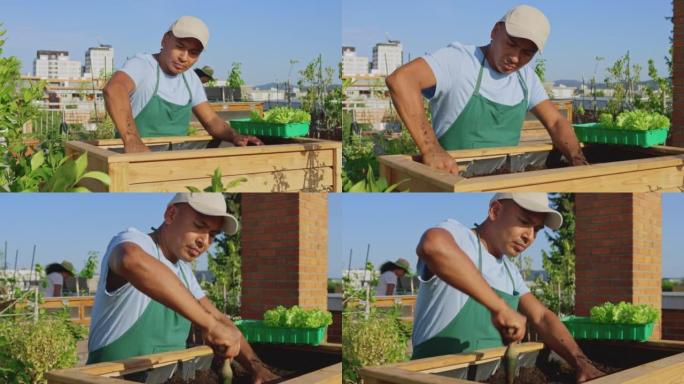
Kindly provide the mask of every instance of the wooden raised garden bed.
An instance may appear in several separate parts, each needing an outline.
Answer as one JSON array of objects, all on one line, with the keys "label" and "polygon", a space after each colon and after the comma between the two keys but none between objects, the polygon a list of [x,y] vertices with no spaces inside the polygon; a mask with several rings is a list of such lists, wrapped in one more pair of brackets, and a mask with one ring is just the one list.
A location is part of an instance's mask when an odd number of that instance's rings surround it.
[{"label": "wooden raised garden bed", "polygon": [[[231,189],[230,192],[319,192],[324,191],[341,192],[341,142],[329,141],[306,138],[278,139],[263,138],[264,146],[220,147],[207,136],[187,137],[167,137],[142,139],[153,152],[124,154],[121,140],[115,139],[84,142],[72,141],[66,143],[66,151],[71,156],[77,156],[84,152],[88,152],[88,169],[106,172],[111,178],[110,192],[187,192],[187,185],[202,189],[211,185],[211,176],[218,167],[222,173],[224,184],[242,177],[248,179]],[[95,190],[102,190],[100,183],[87,186]]]},{"label": "wooden raised garden bed", "polygon": [[[622,342],[594,341],[592,342],[579,342],[582,349],[602,371],[615,372],[587,382],[596,384],[679,383],[684,377],[684,341]],[[378,367],[363,368],[360,373],[366,384],[460,384],[482,382],[505,383],[505,376],[502,376],[501,359],[506,350],[502,347],[461,354],[448,355],[421,359]],[[516,382],[533,383],[553,382],[557,383],[574,382],[574,372],[568,371],[569,367],[556,355],[548,350],[540,343],[531,342],[518,345],[520,353]]]},{"label": "wooden raised garden bed", "polygon": [[[115,362],[93,364],[75,368],[56,370],[46,374],[48,384],[108,384],[141,383],[162,384],[173,378],[174,382],[189,381],[197,377],[203,377],[210,369],[213,353],[208,346],[200,346],[189,349],[143,356]],[[275,369],[283,378],[279,383],[294,384],[338,384],[342,381],[341,358],[342,350],[340,344],[324,344],[315,347],[311,346],[262,344],[252,346],[265,364]],[[248,377],[241,377],[239,369],[234,369],[233,384],[249,382]]]},{"label": "wooden raised garden bed", "polygon": [[570,167],[563,162],[550,144],[536,144],[513,147],[449,151],[462,174],[454,175],[432,169],[408,155],[391,155],[379,157],[381,175],[387,179],[390,185],[405,180],[398,189],[416,192],[490,191],[585,192],[627,192],[684,191],[684,148],[660,146],[648,148],[598,145],[585,145],[582,149],[591,165]]}]

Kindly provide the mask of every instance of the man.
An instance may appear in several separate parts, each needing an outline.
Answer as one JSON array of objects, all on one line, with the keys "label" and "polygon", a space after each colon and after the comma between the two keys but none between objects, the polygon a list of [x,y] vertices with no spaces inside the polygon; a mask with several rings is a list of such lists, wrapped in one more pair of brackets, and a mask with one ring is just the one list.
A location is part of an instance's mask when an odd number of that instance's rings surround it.
[{"label": "man", "polygon": [[[525,116],[528,109],[542,122],[548,131],[555,147],[559,149],[572,165],[587,164],[571,125],[550,102],[542,84],[529,63],[538,51],[542,51],[550,31],[549,22],[542,12],[530,6],[522,5],[509,11],[491,30],[491,43],[480,48],[455,42],[434,53],[412,61],[393,72],[386,80],[393,101],[401,118],[421,151],[423,164],[456,174],[459,168],[447,151],[456,149],[513,146],[518,145]],[[426,117],[421,94],[430,100],[432,126]]]},{"label": "man", "polygon": [[227,316],[219,311],[201,289],[189,264],[209,249],[214,237],[222,231],[228,234],[236,234],[238,226],[236,218],[226,212],[226,204],[222,195],[217,193],[177,193],[167,206],[161,226],[148,235],[134,228],[121,232],[112,239],[103,258],[99,282],[92,314],[88,348],[89,352],[88,363],[118,360],[148,354],[183,349],[192,323],[202,330],[202,336],[219,357],[234,358],[252,373],[253,383],[259,383],[278,378],[265,368],[243,336]]},{"label": "man", "polygon": [[124,144],[124,151],[128,153],[150,151],[140,139],[145,137],[166,136],[187,136],[191,113],[193,112],[207,132],[215,138],[227,141],[239,146],[244,146],[249,144],[262,145],[257,137],[240,135],[234,130],[211,109],[199,78],[193,71],[184,73],[193,66],[207,45],[209,34],[208,29],[202,21],[192,16],[183,16],[176,21],[163,36],[161,43],[161,51],[155,55],[139,54],[126,62],[123,68],[115,73],[103,90],[107,110],[113,121]]},{"label": "man", "polygon": [[74,268],[72,264],[66,260],[61,263],[52,263],[47,266],[45,270],[47,281],[47,285],[44,291],[45,297],[58,297],[62,296],[64,283],[68,277],[74,277]]},{"label": "man", "polygon": [[205,66],[201,68],[196,68],[194,71],[198,76],[202,84],[206,84],[210,81],[214,81],[213,75],[214,71],[210,66]]},{"label": "man", "polygon": [[413,359],[495,347],[521,340],[525,333],[527,321],[533,326],[548,347],[557,353],[576,369],[578,383],[603,375],[584,354],[556,315],[547,308],[531,294],[516,266],[503,256],[516,257],[532,244],[538,232],[545,226],[555,230],[562,225],[562,215],[549,207],[546,193],[496,193],[491,200],[486,219],[479,225],[469,228],[454,220],[448,220],[424,233],[417,247],[419,259],[417,270],[420,282],[413,331]]}]

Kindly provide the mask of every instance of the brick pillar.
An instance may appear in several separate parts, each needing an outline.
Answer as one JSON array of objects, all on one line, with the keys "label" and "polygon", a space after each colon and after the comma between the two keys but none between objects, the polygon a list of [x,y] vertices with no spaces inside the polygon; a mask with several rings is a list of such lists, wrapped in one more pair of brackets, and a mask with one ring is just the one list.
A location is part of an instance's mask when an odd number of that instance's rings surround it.
[{"label": "brick pillar", "polygon": [[[661,248],[662,208],[660,194],[652,193],[618,194],[603,193],[601,194],[575,194],[576,230],[576,298],[575,311],[577,315],[588,316],[590,308],[608,301],[615,302],[624,301],[636,304],[649,304],[661,312],[662,302],[661,281],[662,271]],[[661,339],[661,321],[659,319],[651,339]]]},{"label": "brick pillar", "polygon": [[680,0],[673,0],[673,22],[674,26],[673,51],[673,105],[671,135],[671,145],[675,146],[684,147],[684,1]]},{"label": "brick pillar", "polygon": [[241,317],[251,319],[261,319],[264,311],[279,305],[289,306],[299,305],[305,308],[327,309],[327,195],[323,193],[247,193],[242,195],[242,230],[241,234],[242,256],[242,288]]}]

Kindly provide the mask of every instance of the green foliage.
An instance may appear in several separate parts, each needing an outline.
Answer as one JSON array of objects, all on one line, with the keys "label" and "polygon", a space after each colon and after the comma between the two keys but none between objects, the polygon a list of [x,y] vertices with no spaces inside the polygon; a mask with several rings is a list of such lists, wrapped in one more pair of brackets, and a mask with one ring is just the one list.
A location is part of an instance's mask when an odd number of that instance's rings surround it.
[{"label": "green foliage", "polygon": [[[646,89],[646,95],[648,99],[645,107],[650,111],[656,112],[666,116],[671,116],[671,110],[667,104],[667,100],[672,97],[672,88],[670,79],[660,76],[656,68],[653,59],[648,59],[648,73],[650,78],[657,86],[656,91],[649,88]],[[671,63],[670,65],[670,71],[671,69]]]},{"label": "green foliage", "polygon": [[224,185],[222,179],[222,174],[221,169],[217,167],[213,173],[211,181],[211,185],[205,188],[201,191],[197,188],[192,186],[185,186],[190,192],[214,192],[221,193],[238,186],[242,183],[247,181],[247,178],[243,177],[238,178],[231,181]]},{"label": "green foliage", "polygon": [[323,67],[322,60],[320,53],[317,57],[307,64],[305,68],[299,72],[301,77],[298,84],[301,89],[306,89],[306,93],[302,99],[302,107],[309,112],[314,120],[329,130],[342,128],[342,104],[343,92],[341,87],[332,85],[335,77],[335,70],[331,67]]},{"label": "green foliage", "polygon": [[[239,315],[241,290],[241,259],[240,254],[241,248],[240,231],[234,235],[229,235],[223,234],[217,237],[215,241],[216,247],[214,252],[208,252],[208,269],[214,276],[214,283],[203,282],[202,287],[211,301],[215,304],[218,309],[227,314],[234,317]],[[228,211],[240,221],[241,212],[240,208],[241,194],[225,194]]]},{"label": "green foliage", "polygon": [[251,121],[285,124],[292,123],[302,123],[311,121],[311,115],[306,111],[299,109],[287,107],[276,107],[267,111],[261,116],[259,112],[254,109],[251,113]]},{"label": "green foliage", "polygon": [[639,305],[623,302],[616,304],[607,302],[602,305],[592,307],[590,311],[591,319],[598,322],[603,323],[636,324],[646,324],[654,322],[658,319],[659,315],[658,311],[649,305]]},{"label": "green foliage", "polygon": [[542,83],[546,81],[545,79],[546,65],[545,67],[546,60],[544,59],[540,59],[540,58],[536,60],[534,70],[537,75]]},{"label": "green foliage", "polygon": [[97,268],[98,263],[99,255],[97,251],[89,251],[87,259],[84,268],[79,272],[79,277],[87,279],[91,279],[94,275]]},{"label": "green foliage", "polygon": [[375,178],[372,167],[369,166],[367,170],[365,179],[354,183],[345,175],[347,174],[343,172],[343,192],[392,192],[400,185],[408,181],[408,179],[405,179],[397,183],[390,185],[384,177]]},{"label": "green foliage", "polygon": [[575,288],[575,229],[574,196],[568,192],[554,195],[550,198],[552,207],[559,211],[563,217],[563,226],[550,234],[546,235],[551,247],[551,252],[542,251],[542,261],[544,270],[548,273],[548,278],[545,282],[539,276],[536,281],[536,295],[545,306],[559,314],[572,314],[574,310]]},{"label": "green foliage", "polygon": [[239,88],[246,83],[244,81],[242,78],[241,62],[232,62],[231,69],[228,76],[228,86],[231,88]]},{"label": "green foliage", "polygon": [[[0,381],[7,383],[45,383],[44,374],[49,371],[56,369],[74,367],[78,361],[76,342],[85,338],[88,328],[72,323],[66,310],[53,314],[46,314],[42,312],[36,320],[27,315],[0,319]],[[14,310],[13,314],[21,314],[23,310]],[[24,311],[30,312],[33,308],[27,307]]]},{"label": "green foliage", "polygon": [[615,116],[625,109],[641,108],[641,98],[636,89],[636,87],[640,80],[641,65],[637,64],[631,65],[631,58],[628,51],[624,56],[618,59],[612,66],[607,69],[608,74],[605,81],[609,88],[613,89],[614,93],[612,98],[608,101],[607,110]]},{"label": "green foliage", "polygon": [[662,282],[662,291],[665,292],[672,292],[674,288],[674,284],[673,281],[667,279],[663,279]]},{"label": "green foliage", "polygon": [[360,383],[359,371],[362,367],[389,364],[408,360],[408,342],[410,338],[410,327],[401,321],[396,310],[385,312],[375,310],[368,315],[358,312],[343,312],[342,332],[343,336],[343,383]]},{"label": "green foliage", "polygon": [[267,310],[264,314],[264,324],[270,327],[305,328],[318,328],[327,326],[332,324],[332,316],[331,312],[317,309],[304,309],[296,305],[289,308],[279,305],[275,309]]},{"label": "green foliage", "polygon": [[599,123],[602,128],[612,129],[633,130],[642,131],[670,127],[670,122],[667,117],[655,112],[650,112],[638,109],[636,110],[622,112],[614,119],[610,113],[604,113],[599,116]]}]

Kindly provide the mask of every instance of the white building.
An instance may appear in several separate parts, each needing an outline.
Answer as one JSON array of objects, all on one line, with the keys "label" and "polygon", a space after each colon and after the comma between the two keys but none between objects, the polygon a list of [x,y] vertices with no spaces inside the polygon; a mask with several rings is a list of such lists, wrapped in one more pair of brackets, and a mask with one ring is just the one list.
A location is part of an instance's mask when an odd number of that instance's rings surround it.
[{"label": "white building", "polygon": [[34,61],[34,73],[36,77],[47,79],[81,79],[81,64],[79,61],[69,60],[69,51],[38,50],[36,58]]},{"label": "white building", "polygon": [[401,42],[394,40],[390,40],[386,43],[377,43],[373,49],[372,74],[382,75],[386,76],[392,73],[397,68],[403,64],[403,54]]},{"label": "white building", "polygon": [[114,59],[114,51],[111,45],[106,45],[100,44],[100,47],[92,47],[87,50],[85,54],[85,61],[84,72],[90,75],[90,74],[95,78],[100,78],[107,74],[113,73]]},{"label": "white building", "polygon": [[356,51],[354,47],[344,46],[346,47],[342,47],[342,76],[368,75],[368,69],[369,59],[366,57],[356,56]]}]

